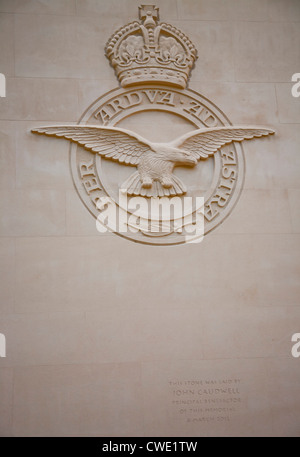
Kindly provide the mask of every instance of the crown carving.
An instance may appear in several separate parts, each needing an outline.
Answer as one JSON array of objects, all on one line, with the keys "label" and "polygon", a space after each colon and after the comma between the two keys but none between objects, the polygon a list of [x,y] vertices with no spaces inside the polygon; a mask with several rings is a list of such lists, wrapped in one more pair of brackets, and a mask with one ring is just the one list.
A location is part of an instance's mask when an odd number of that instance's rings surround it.
[{"label": "crown carving", "polygon": [[106,56],[110,61],[120,82],[122,87],[126,87],[138,84],[160,83],[175,86],[184,89],[187,85],[188,79],[192,68],[197,57],[197,52],[193,44],[185,34],[175,27],[166,23],[159,23],[159,9],[153,5],[143,5],[139,7],[139,14],[140,22],[135,21],[119,29],[109,40],[105,48],[105,52]]}]

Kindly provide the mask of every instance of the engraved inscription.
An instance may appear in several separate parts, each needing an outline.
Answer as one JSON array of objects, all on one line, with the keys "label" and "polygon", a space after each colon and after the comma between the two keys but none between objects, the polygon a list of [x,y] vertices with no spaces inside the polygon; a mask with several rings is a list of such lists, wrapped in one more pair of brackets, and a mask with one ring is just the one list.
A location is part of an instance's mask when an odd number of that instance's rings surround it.
[{"label": "engraved inscription", "polygon": [[180,381],[170,380],[168,386],[171,409],[174,415],[179,416],[181,420],[187,423],[204,423],[229,422],[233,416],[239,412],[243,404],[242,395],[242,381],[238,378],[225,378],[223,379],[207,379],[185,380]]},{"label": "engraved inscription", "polygon": [[142,105],[145,109],[156,108],[160,109],[160,105],[168,107],[176,107],[179,114],[187,113],[201,121],[205,127],[215,127],[220,124],[214,113],[205,106],[198,102],[191,100],[185,96],[174,91],[170,91],[154,89],[148,89],[139,91],[135,90],[129,91],[112,99],[100,107],[93,116],[105,126],[123,111]]},{"label": "engraved inscription", "polygon": [[80,175],[82,179],[82,183],[88,195],[89,195],[93,192],[101,189],[100,185],[96,176],[96,171],[94,165],[94,161],[92,160],[89,162],[81,162],[79,166],[79,169]]},{"label": "engraved inscription", "polygon": [[221,161],[222,163],[221,174],[219,182],[215,192],[211,199],[206,203],[204,211],[204,215],[206,220],[210,221],[220,214],[220,209],[224,207],[228,201],[234,189],[236,183],[236,179],[238,171],[236,158],[236,154],[232,149],[228,152],[223,150],[221,152]]}]

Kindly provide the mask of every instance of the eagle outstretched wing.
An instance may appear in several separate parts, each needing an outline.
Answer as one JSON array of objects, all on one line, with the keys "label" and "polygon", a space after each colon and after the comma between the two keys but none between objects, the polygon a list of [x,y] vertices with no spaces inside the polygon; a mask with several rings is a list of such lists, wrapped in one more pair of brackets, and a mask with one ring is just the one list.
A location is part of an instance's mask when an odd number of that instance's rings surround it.
[{"label": "eagle outstretched wing", "polygon": [[143,154],[152,150],[150,144],[143,138],[128,130],[113,127],[108,127],[85,125],[79,125],[75,126],[55,126],[36,128],[31,131],[34,133],[44,134],[50,136],[62,137],[72,141],[82,146],[88,150],[95,152],[108,159],[135,166],[139,163],[140,159]]},{"label": "eagle outstretched wing", "polygon": [[214,154],[223,146],[234,141],[240,142],[246,139],[251,139],[255,137],[260,137],[275,133],[275,131],[269,128],[251,127],[243,127],[228,126],[224,127],[221,127],[201,129],[193,131],[178,138],[169,145],[191,152],[197,160],[205,159]]}]

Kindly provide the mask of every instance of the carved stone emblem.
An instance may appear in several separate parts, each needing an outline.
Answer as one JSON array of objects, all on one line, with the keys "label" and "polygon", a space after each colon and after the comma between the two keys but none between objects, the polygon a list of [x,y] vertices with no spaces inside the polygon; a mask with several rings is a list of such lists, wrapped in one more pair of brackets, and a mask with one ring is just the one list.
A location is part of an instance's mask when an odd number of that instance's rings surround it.
[{"label": "carved stone emblem", "polygon": [[[271,128],[252,126],[232,126],[224,114],[203,96],[186,88],[190,73],[196,59],[196,49],[183,32],[168,24],[158,22],[159,16],[158,7],[144,5],[139,8],[140,22],[135,21],[119,29],[108,41],[105,52],[122,86],[100,97],[84,114],[77,125],[60,125],[36,128],[32,132],[71,140],[71,169],[75,186],[83,202],[96,219],[118,234],[134,241],[149,244],[181,244],[187,241],[185,230],[196,223],[198,214],[203,215],[203,234],[207,234],[227,217],[239,198],[244,178],[244,157],[241,142],[275,133]],[[135,120],[143,113],[175,116],[191,129],[186,133],[178,134],[175,122],[171,138],[164,141],[153,141],[153,129],[160,131],[164,128],[153,122],[153,116],[146,120],[146,136],[121,126],[131,118]],[[173,202],[175,196],[177,204],[188,200],[188,208],[184,208],[184,215],[156,215],[154,224],[149,222],[145,209],[148,203],[162,205]],[[114,222],[112,228],[103,215],[108,216],[107,208],[110,204],[128,218],[122,227]],[[137,198],[145,200],[144,213],[136,211],[129,205]],[[201,198],[202,204],[197,203],[197,197]],[[177,223],[186,217],[188,221]]]}]

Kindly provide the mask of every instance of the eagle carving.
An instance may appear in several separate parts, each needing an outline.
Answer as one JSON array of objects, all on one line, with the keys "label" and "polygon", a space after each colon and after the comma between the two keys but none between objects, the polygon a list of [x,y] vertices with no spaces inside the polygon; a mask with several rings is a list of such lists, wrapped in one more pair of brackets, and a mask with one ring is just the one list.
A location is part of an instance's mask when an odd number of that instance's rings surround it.
[{"label": "eagle carving", "polygon": [[103,158],[115,161],[121,164],[136,167],[136,171],[122,184],[121,188],[127,191],[128,195],[136,196],[157,197],[183,195],[187,190],[183,182],[173,174],[174,167],[183,166],[196,166],[197,162],[214,155],[221,147],[234,141],[239,142],[245,140],[269,135],[274,133],[273,129],[258,127],[238,127],[232,126],[198,129],[181,136],[175,140],[168,143],[154,143],[131,131],[120,128],[89,125],[78,125],[74,126],[52,126],[33,129],[32,132],[66,139],[76,143],[93,153],[97,153]]}]

